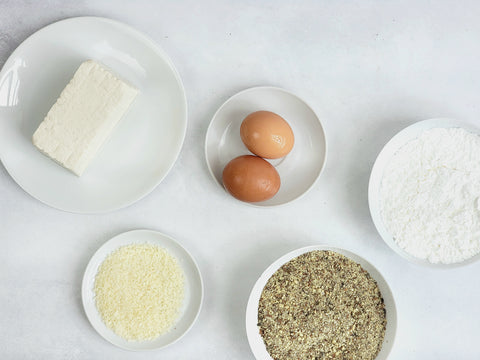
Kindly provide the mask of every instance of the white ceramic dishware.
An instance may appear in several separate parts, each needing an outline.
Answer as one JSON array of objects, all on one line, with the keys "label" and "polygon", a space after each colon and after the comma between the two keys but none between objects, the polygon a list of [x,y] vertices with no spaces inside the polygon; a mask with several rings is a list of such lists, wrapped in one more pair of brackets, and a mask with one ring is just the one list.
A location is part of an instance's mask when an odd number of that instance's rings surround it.
[{"label": "white ceramic dishware", "polygon": [[377,269],[371,263],[359,256],[349,251],[340,248],[322,245],[316,245],[301,248],[290,252],[281,257],[270,265],[263,273],[254,285],[249,298],[246,311],[246,329],[248,341],[251,349],[254,355],[257,360],[273,360],[267,351],[263,340],[259,332],[258,321],[258,307],[261,295],[264,288],[270,278],[278,269],[291,260],[305,253],[318,250],[331,251],[341,254],[361,265],[371,276],[377,283],[385,303],[386,315],[387,322],[385,335],[381,350],[375,360],[386,360],[393,346],[397,324],[397,315],[395,302],[391,291],[386,281]]},{"label": "white ceramic dishware", "polygon": [[397,151],[404,145],[410,141],[419,137],[424,131],[435,128],[462,128],[473,133],[480,134],[480,130],[471,125],[456,120],[444,118],[436,118],[417,122],[407,127],[399,132],[383,147],[376,160],[372,169],[369,182],[368,195],[368,199],[371,216],[378,233],[391,249],[404,258],[413,263],[433,268],[452,268],[468,264],[480,259],[480,253],[462,262],[449,264],[436,263],[432,263],[427,260],[418,258],[411,255],[399,246],[387,229],[382,218],[380,202],[380,192],[382,179],[385,169]]},{"label": "white ceramic dishware", "polygon": [[[0,159],[12,178],[28,193],[42,202],[58,209],[78,213],[102,213],[128,206],[153,190],[167,174],[176,160],[183,144],[187,122],[187,109],[185,93],[180,77],[165,52],[151,40],[133,28],[113,20],[95,17],[79,17],[63,20],[49,25],[30,36],[14,51],[6,62],[0,74]],[[71,78],[80,64],[87,59],[94,59],[105,65],[121,77],[139,89],[139,94],[127,113],[113,130],[110,137],[81,177],[77,177],[38,151],[32,144],[32,135]]]},{"label": "white ceramic dishware", "polygon": [[[84,274],[82,285],[82,302],[88,319],[95,330],[104,338],[111,343],[123,349],[136,351],[160,349],[177,341],[192,327],[198,316],[203,302],[203,283],[200,271],[195,261],[188,251],[172,238],[158,232],[150,230],[133,230],[116,236],[104,243],[95,253],[88,264]],[[119,336],[104,324],[95,304],[94,282],[99,267],[108,255],[120,247],[133,244],[144,244],[146,243],[156,245],[165,249],[176,258],[185,276],[185,296],[181,314],[171,330],[155,339],[148,341],[128,341]]]},{"label": "white ceramic dishware", "polygon": [[243,143],[240,137],[240,126],[244,118],[250,113],[261,110],[266,110],[276,113],[285,119],[292,128],[295,138],[295,143],[291,152],[281,159],[268,160],[277,170],[281,179],[280,189],[276,195],[269,200],[251,204],[264,207],[280,205],[293,201],[306,193],[316,182],[325,164],[327,148],[325,133],[319,119],[313,110],[300,98],[284,89],[266,86],[246,89],[229,98],[218,110],[213,117],[207,131],[205,145],[205,154],[208,167],[211,174],[215,181],[223,188],[222,173],[226,164],[237,156],[251,154]]}]

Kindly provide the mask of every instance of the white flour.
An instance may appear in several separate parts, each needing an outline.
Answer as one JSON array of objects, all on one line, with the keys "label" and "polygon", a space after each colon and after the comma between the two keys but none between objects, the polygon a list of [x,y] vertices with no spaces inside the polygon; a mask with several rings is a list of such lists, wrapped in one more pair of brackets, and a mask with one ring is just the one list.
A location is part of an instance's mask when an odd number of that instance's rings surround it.
[{"label": "white flour", "polygon": [[407,143],[396,153],[384,172],[380,193],[381,212],[386,228],[393,236],[398,245],[411,255],[435,263],[453,263],[462,261],[480,252],[480,136],[471,133],[459,128],[435,128],[424,132],[420,137]]}]

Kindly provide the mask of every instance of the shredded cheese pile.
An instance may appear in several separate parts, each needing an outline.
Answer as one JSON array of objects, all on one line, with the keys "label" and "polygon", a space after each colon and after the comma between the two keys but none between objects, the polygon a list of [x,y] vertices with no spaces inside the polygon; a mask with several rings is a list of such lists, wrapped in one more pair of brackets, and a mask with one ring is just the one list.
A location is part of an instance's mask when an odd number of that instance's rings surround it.
[{"label": "shredded cheese pile", "polygon": [[184,296],[184,274],[176,258],[172,256],[163,248],[150,244],[135,244],[121,247],[109,255],[101,265],[96,276],[94,287],[96,306],[105,324],[117,334],[125,339],[133,341],[151,340],[170,330],[180,314]]}]

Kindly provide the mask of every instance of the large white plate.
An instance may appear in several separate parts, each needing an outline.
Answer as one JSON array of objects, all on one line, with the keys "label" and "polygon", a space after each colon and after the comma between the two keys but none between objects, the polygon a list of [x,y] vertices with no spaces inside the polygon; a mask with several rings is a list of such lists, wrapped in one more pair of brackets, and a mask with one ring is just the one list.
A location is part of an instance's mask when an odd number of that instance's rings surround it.
[{"label": "large white plate", "polygon": [[[50,206],[67,211],[81,213],[93,213],[106,212],[129,205],[153,190],[167,174],[178,156],[185,136],[187,119],[186,99],[182,83],[173,65],[164,52],[147,37],[128,26],[112,20],[93,17],[79,17],[61,21],[45,27],[28,38],[15,50],[5,64],[0,75],[0,158],[8,172],[27,193]],[[77,177],[40,153],[31,143],[33,133],[70,79],[81,62],[88,59],[98,60],[138,88],[140,93],[128,112],[113,131],[111,136],[82,177]]]},{"label": "large white plate", "polygon": [[463,128],[466,130],[480,135],[480,130],[468,124],[451,119],[441,118],[436,118],[418,122],[407,127],[395,135],[384,147],[379,154],[375,162],[370,176],[368,194],[368,199],[371,216],[377,230],[384,241],[398,254],[413,263],[433,268],[451,268],[469,264],[480,259],[480,253],[462,262],[450,264],[432,263],[427,260],[417,258],[409,254],[396,243],[393,237],[388,231],[383,221],[380,203],[380,191],[383,174],[385,169],[394,155],[402,146],[418,137],[425,131],[434,128]]},{"label": "large white plate", "polygon": [[272,206],[284,204],[294,200],[305,194],[316,182],[325,164],[327,148],[325,134],[319,119],[313,110],[301,99],[295,95],[283,89],[274,87],[255,87],[240,92],[230,98],[218,109],[211,122],[207,131],[205,146],[206,161],[211,174],[217,183],[223,188],[222,179],[222,173],[225,166],[229,161],[240,155],[251,154],[243,143],[240,137],[240,126],[243,120],[248,114],[260,110],[267,110],[279,114],[289,123],[294,133],[295,139],[294,147],[285,158],[274,160],[268,160],[277,170],[281,179],[280,189],[276,195],[267,201],[253,203],[258,206]]},{"label": "large white plate", "polygon": [[318,250],[334,251],[345,256],[359,264],[366,270],[377,283],[385,303],[386,314],[387,322],[385,335],[381,350],[375,360],[386,360],[393,346],[397,324],[397,318],[396,307],[392,293],[386,281],[377,269],[367,261],[359,256],[349,251],[339,248],[321,245],[315,245],[298,249],[288,253],[277,260],[266,269],[254,285],[249,298],[246,311],[246,329],[248,341],[251,349],[254,355],[257,360],[273,360],[267,351],[263,340],[259,332],[258,321],[258,307],[261,295],[266,284],[272,275],[282,266],[289,261],[305,253]]},{"label": "large white plate", "polygon": [[[191,327],[197,318],[200,311],[203,299],[203,284],[200,272],[194,259],[184,248],[171,238],[158,232],[149,230],[134,230],[119,235],[111,239],[99,248],[90,261],[85,272],[82,284],[82,299],[85,312],[91,324],[100,335],[113,344],[124,349],[136,351],[158,349],[173,343],[181,338]],[[181,315],[172,329],[168,332],[151,341],[128,341],[117,335],[103,323],[95,304],[94,293],[94,281],[99,267],[110,253],[122,246],[133,244],[143,244],[145,243],[157,245],[165,249],[173,256],[177,258],[185,276],[185,296]]]}]

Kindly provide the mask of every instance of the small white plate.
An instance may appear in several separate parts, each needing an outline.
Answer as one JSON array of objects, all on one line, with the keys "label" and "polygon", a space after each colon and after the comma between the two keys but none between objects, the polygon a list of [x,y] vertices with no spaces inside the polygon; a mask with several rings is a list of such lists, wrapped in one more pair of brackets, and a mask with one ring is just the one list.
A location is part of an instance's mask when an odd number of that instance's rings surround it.
[{"label": "small white plate", "polygon": [[[194,259],[184,248],[171,238],[158,232],[149,230],[134,230],[115,236],[100,247],[91,259],[85,271],[82,284],[82,299],[85,312],[90,322],[97,332],[108,341],[121,348],[135,351],[159,349],[178,341],[191,327],[197,318],[200,311],[203,299],[203,283],[199,269]],[[157,245],[165,249],[177,259],[185,275],[185,296],[181,315],[172,329],[168,332],[151,341],[128,341],[117,335],[105,325],[95,305],[94,282],[99,267],[110,253],[122,246],[133,244],[143,244],[145,243]]]},{"label": "small white plate", "polygon": [[[62,210],[79,213],[101,213],[125,207],[151,192],[167,174],[177,158],[185,136],[187,120],[186,98],[181,80],[169,58],[152,40],[130,27],[110,19],[91,17],[79,17],[61,21],[43,28],[24,41],[12,54],[5,64],[0,74],[0,159],[14,180],[29,194],[48,205]],[[81,177],[77,177],[40,153],[31,143],[33,133],[70,79],[82,61],[94,58],[109,67],[122,78],[136,86],[140,92],[130,109],[113,131],[109,139]]]},{"label": "small white plate", "polygon": [[216,112],[210,124],[206,135],[205,150],[206,159],[209,170],[216,182],[223,188],[222,173],[225,166],[229,161],[240,155],[251,154],[240,139],[240,126],[243,120],[248,114],[260,110],[266,110],[276,113],[281,116],[290,124],[295,136],[295,143],[291,152],[285,158],[268,161],[276,167],[281,179],[280,191],[272,198],[266,201],[252,204],[259,206],[274,206],[290,202],[306,193],[314,184],[318,178],[326,161],[326,140],[324,131],[316,114],[306,103],[295,95],[281,88],[269,87],[254,87],[240,92],[228,99]]},{"label": "small white plate", "polygon": [[382,179],[384,171],[394,155],[402,146],[418,137],[425,131],[434,128],[462,128],[473,133],[480,134],[480,130],[468,124],[451,119],[441,118],[436,118],[418,122],[405,128],[398,133],[383,147],[376,160],[372,169],[369,182],[368,197],[370,211],[373,222],[383,240],[398,254],[413,263],[433,268],[451,268],[468,264],[480,259],[480,253],[460,263],[446,264],[437,264],[429,262],[428,260],[420,259],[409,254],[398,245],[386,228],[382,218],[380,202],[380,192]]},{"label": "small white plate", "polygon": [[288,253],[277,260],[266,269],[254,285],[248,301],[246,312],[246,329],[248,341],[251,349],[254,355],[257,360],[273,360],[267,351],[263,340],[259,332],[258,323],[258,307],[261,295],[266,284],[272,275],[282,266],[289,261],[305,253],[318,250],[323,250],[332,251],[343,255],[361,265],[371,276],[377,283],[385,303],[386,314],[387,322],[385,335],[381,350],[375,360],[386,360],[393,346],[397,324],[397,318],[396,307],[392,293],[387,283],[383,277],[375,267],[367,261],[359,256],[349,251],[339,248],[321,245],[315,245],[301,248]]}]

